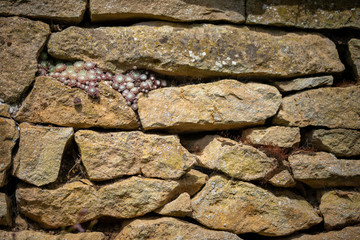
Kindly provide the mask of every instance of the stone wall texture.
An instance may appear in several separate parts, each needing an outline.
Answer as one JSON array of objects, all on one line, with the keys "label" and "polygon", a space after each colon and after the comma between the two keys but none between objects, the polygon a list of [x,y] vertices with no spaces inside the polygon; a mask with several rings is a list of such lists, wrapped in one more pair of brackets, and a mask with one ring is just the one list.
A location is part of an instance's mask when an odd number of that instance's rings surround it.
[{"label": "stone wall texture", "polygon": [[313,240],[360,240],[360,2],[352,0],[303,1],[287,0],[143,0],[32,0],[20,1],[0,0],[0,239],[9,240],[134,240],[210,239],[215,240]]}]

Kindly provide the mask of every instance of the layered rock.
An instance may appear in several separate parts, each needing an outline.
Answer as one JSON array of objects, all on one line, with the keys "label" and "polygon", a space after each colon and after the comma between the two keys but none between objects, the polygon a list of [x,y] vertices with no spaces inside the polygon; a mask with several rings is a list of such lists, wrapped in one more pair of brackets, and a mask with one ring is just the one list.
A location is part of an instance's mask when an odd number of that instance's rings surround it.
[{"label": "layered rock", "polygon": [[252,232],[267,236],[276,236],[287,235],[300,230],[308,228],[321,222],[322,220],[315,212],[311,205],[303,198],[291,192],[285,190],[279,191],[272,191],[261,188],[253,184],[240,181],[230,180],[222,176],[216,175],[211,177],[203,189],[193,198],[192,203],[193,212],[192,217],[204,225],[211,228],[230,231],[239,234]]},{"label": "layered rock", "polygon": [[36,240],[46,239],[47,240],[104,240],[106,239],[104,234],[99,232],[83,233],[66,233],[57,235],[53,235],[39,231],[27,230],[15,232],[9,232],[1,230],[0,231],[0,238],[3,239],[29,240],[31,239]]},{"label": "layered rock", "polygon": [[360,81],[360,39],[352,39],[348,42],[349,52],[348,62],[352,65],[355,78],[359,81]]},{"label": "layered rock", "polygon": [[23,18],[15,17],[0,17],[0,26],[1,30],[0,35],[0,50],[1,54],[0,63],[0,99],[4,100],[5,102],[10,103],[20,100],[21,96],[29,87],[34,80],[35,74],[37,70],[37,58],[50,32],[49,26],[44,23]]},{"label": "layered rock", "polygon": [[199,24],[195,25],[167,24],[157,22],[153,23],[147,23],[126,27],[111,27],[89,28],[70,27],[60,32],[52,34],[48,43],[48,52],[56,58],[65,59],[74,59],[91,60],[97,63],[103,69],[113,71],[122,71],[130,69],[134,65],[139,67],[169,75],[184,76],[195,78],[199,77],[232,76],[245,77],[249,76],[264,77],[293,77],[311,74],[340,72],[344,70],[344,66],[340,61],[337,51],[333,42],[319,34],[292,33],[281,31],[273,31],[248,27],[240,27],[228,25]]},{"label": "layered rock", "polygon": [[64,21],[70,23],[80,23],[82,20],[86,9],[87,1],[85,0],[38,0],[16,1],[0,0],[0,14],[7,16],[15,15],[33,18],[39,19],[60,21]]},{"label": "layered rock", "polygon": [[339,186],[360,186],[360,160],[342,160],[338,159],[332,154],[324,152],[317,152],[315,153],[302,153],[290,155],[288,159],[290,163],[291,167],[295,180],[303,182],[314,188],[330,187]]},{"label": "layered rock", "polygon": [[263,124],[266,119],[276,114],[281,101],[281,96],[277,89],[271,86],[257,83],[249,83],[245,84],[235,80],[220,80],[222,81],[204,84],[190,85],[182,87],[173,87],[158,89],[150,92],[146,95],[140,95],[138,101],[139,109],[138,111],[142,125],[145,130],[160,129],[165,129],[169,131],[176,132],[207,131],[213,130],[237,128],[259,124]]},{"label": "layered rock", "polygon": [[15,158],[14,157],[13,171],[13,175],[26,182],[39,186],[45,185],[54,182],[58,177],[62,158],[65,148],[70,142],[74,133],[73,128],[48,127],[42,126],[38,126],[26,123],[20,123],[20,136],[21,134],[19,149]]},{"label": "layered rock", "polygon": [[190,196],[187,192],[180,194],[176,199],[166,204],[160,208],[154,211],[157,213],[161,215],[177,217],[184,217],[188,215],[192,212]]},{"label": "layered rock", "polygon": [[147,177],[153,177],[165,179],[177,179],[187,172],[195,162],[196,158],[181,146],[179,138],[175,135],[145,134],[139,131],[102,133],[88,130],[80,130],[75,135],[75,139],[78,145],[81,153],[82,161],[91,180],[106,180],[116,178],[125,175],[134,175],[141,174]]},{"label": "layered rock", "polygon": [[360,99],[360,86],[351,86],[347,87],[342,87],[324,88],[308,90],[303,92],[288,96],[283,98],[278,114],[274,118],[274,123],[283,125],[304,127],[309,126],[322,126],[332,128],[345,128],[360,129],[360,106],[358,103],[357,99]]},{"label": "layered rock", "polygon": [[347,227],[341,230],[335,231],[331,231],[315,234],[303,234],[286,238],[282,239],[283,240],[348,240],[357,239],[360,235],[360,226],[350,226],[352,227]]},{"label": "layered rock", "polygon": [[333,76],[330,75],[328,76],[313,77],[307,78],[299,78],[288,81],[276,81],[272,83],[282,92],[299,91],[305,89],[318,87],[323,86],[329,86],[333,84]]},{"label": "layered rock", "polygon": [[145,18],[150,19],[156,19],[168,21],[179,21],[183,22],[198,21],[227,21],[235,23],[241,23],[245,21],[245,0],[234,0],[223,2],[219,2],[215,0],[204,0],[193,2],[194,1],[168,0],[155,0],[145,1],[124,0],[116,1],[90,0],[90,17],[93,22],[136,19],[141,19]]},{"label": "layered rock", "polygon": [[[83,90],[77,88],[73,88],[64,85],[55,79],[50,77],[38,77],[35,82],[34,87],[29,95],[25,100],[18,113],[16,114],[15,119],[20,122],[49,123],[61,126],[66,126],[78,128],[100,127],[105,128],[136,129],[139,125],[137,117],[134,111],[127,105],[125,100],[120,93],[101,82],[99,86],[100,94],[100,98],[96,99],[92,98]],[[74,105],[74,98],[80,98],[81,105]]]},{"label": "layered rock", "polygon": [[337,29],[346,27],[350,27],[360,29],[360,15],[358,14],[360,10],[360,3],[357,1],[346,0],[340,1],[332,0],[304,1],[300,6],[296,0],[268,0],[264,1],[248,0],[246,5],[247,19],[246,23],[253,24],[259,24],[279,26],[292,26],[302,28],[325,29]]},{"label": "layered rock", "polygon": [[0,225],[4,225],[11,226],[12,224],[12,216],[11,218],[12,213],[11,208],[11,202],[7,195],[4,193],[0,193]]}]

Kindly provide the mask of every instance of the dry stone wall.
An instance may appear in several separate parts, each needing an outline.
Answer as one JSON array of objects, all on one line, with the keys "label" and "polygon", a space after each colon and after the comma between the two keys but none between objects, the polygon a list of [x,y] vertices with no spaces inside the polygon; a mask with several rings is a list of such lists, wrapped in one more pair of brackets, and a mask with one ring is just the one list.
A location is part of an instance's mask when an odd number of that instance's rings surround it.
[{"label": "dry stone wall", "polygon": [[[227,1],[208,0],[190,1],[179,0],[115,1],[93,0],[58,0],[0,1],[0,239],[108,240],[137,239],[293,239],[360,239],[360,229],[360,1],[340,1],[231,0]],[[48,73],[48,68],[37,61],[49,55],[48,61],[67,62],[83,61],[96,64],[104,78],[99,77],[92,95],[82,89],[96,83],[68,84],[70,75],[63,80]],[[151,85],[151,91],[144,91],[129,100],[114,82],[117,75],[139,77],[134,69],[150,76],[153,82],[160,80],[162,88]]]}]

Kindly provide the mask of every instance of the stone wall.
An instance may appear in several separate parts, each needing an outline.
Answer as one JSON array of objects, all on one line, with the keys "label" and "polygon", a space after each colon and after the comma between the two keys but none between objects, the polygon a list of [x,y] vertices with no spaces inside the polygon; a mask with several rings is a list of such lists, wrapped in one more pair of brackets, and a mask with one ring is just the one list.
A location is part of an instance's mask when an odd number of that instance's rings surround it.
[{"label": "stone wall", "polygon": [[[145,1],[123,0],[112,1],[96,0],[36,0],[20,1],[0,0],[0,134],[0,239],[107,239],[323,239],[360,239],[360,2],[352,0],[335,1],[241,0],[149,0]],[[108,74],[131,73],[132,66],[151,73],[153,78],[166,81],[168,86],[137,94],[137,109],[133,109],[109,79],[97,82],[99,94],[89,95],[83,89],[68,85],[46,74],[40,74],[38,62],[42,52],[47,52],[54,60],[91,62]]]}]

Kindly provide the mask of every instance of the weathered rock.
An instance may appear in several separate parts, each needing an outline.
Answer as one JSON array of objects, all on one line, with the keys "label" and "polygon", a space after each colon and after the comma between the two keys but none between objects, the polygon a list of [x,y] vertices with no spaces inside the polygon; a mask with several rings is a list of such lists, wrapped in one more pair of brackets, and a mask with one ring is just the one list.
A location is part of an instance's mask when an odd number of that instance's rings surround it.
[{"label": "weathered rock", "polygon": [[265,127],[259,128],[255,128],[247,129],[242,132],[242,139],[247,142],[251,144],[260,145],[268,145],[289,148],[298,146],[300,142],[300,129],[297,127],[289,127],[273,126],[266,128]]},{"label": "weathered rock", "polygon": [[343,191],[341,190],[332,190],[324,193],[321,197],[320,204],[319,208],[324,218],[324,225],[327,230],[346,226],[348,225],[360,223],[360,191],[348,190]]},{"label": "weathered rock", "polygon": [[258,187],[253,184],[240,181],[230,180],[222,176],[216,175],[210,178],[210,179],[202,190],[192,199],[193,218],[208,227],[215,229],[230,231],[239,234],[252,232],[267,236],[278,236],[287,235],[302,229],[306,229],[323,221],[315,212],[311,205],[301,197],[291,192],[284,190],[271,191]]},{"label": "weathered rock", "polygon": [[200,239],[223,240],[223,239],[230,240],[242,240],[234,234],[228,232],[222,231],[209,230],[194,224],[174,218],[168,217],[162,217],[160,218],[149,218],[137,219],[130,222],[124,227],[114,240],[136,240],[145,239],[149,240],[168,239],[176,239],[191,240]]},{"label": "weathered rock", "polygon": [[137,177],[132,177],[120,181],[97,188],[88,181],[84,180],[74,182],[66,184],[61,187],[52,190],[21,186],[16,190],[16,195],[19,211],[26,216],[35,221],[45,228],[56,228],[64,226],[68,226],[98,218],[104,216],[108,216],[118,218],[132,218],[141,216],[160,207],[176,196],[176,189],[180,184],[176,181],[152,179]]},{"label": "weathered rock", "polygon": [[16,1],[0,0],[0,14],[7,16],[15,15],[33,18],[39,19],[50,20],[55,20],[73,23],[80,23],[82,20],[86,9],[87,1],[85,0],[38,0]]},{"label": "weathered rock", "polygon": [[292,26],[302,28],[325,29],[335,29],[349,27],[360,29],[360,4],[358,1],[346,0],[339,1],[333,0],[304,1],[300,6],[296,0],[266,0],[264,1],[248,0],[246,5],[247,23],[252,24],[259,24],[279,26]]},{"label": "weathered rock", "polygon": [[314,89],[309,90],[286,97],[284,97],[278,113],[275,117],[273,122],[276,124],[304,127],[309,126],[323,126],[331,128],[345,128],[360,129],[360,106],[358,103],[360,100],[360,86],[351,86],[347,87],[339,87]]},{"label": "weathered rock", "polygon": [[351,39],[348,43],[349,50],[349,54],[348,61],[352,66],[355,77],[359,82],[360,80],[360,39]]},{"label": "weathered rock", "polygon": [[187,192],[181,194],[174,200],[173,201],[166,204],[160,208],[154,211],[156,212],[156,213],[167,216],[180,217],[184,217],[188,215],[192,212],[190,196]]},{"label": "weathered rock", "polygon": [[14,159],[13,171],[13,175],[26,182],[39,186],[45,185],[54,182],[58,177],[62,158],[65,148],[70,142],[74,133],[72,128],[49,127],[41,126],[37,126],[27,123],[20,123],[20,141],[18,153]]},{"label": "weathered rock", "polygon": [[276,159],[267,157],[266,154],[251,146],[236,142],[232,140],[215,135],[208,135],[203,138],[193,143],[199,146],[200,150],[198,154],[198,161],[201,166],[211,169],[220,171],[231,177],[247,181],[263,179],[278,166]]},{"label": "weathered rock", "polygon": [[165,179],[175,179],[179,178],[188,171],[195,162],[196,158],[181,146],[179,138],[175,135],[168,135],[146,134],[139,131],[102,133],[88,130],[80,130],[75,135],[75,139],[79,147],[82,157],[82,161],[91,180],[105,180],[117,178],[126,175],[142,174],[147,177],[153,177]]},{"label": "weathered rock", "polygon": [[1,104],[0,102],[0,117],[3,117],[10,118],[10,112],[9,114],[10,106],[7,104]]},{"label": "weathered rock", "polygon": [[10,119],[0,117],[0,187],[2,187],[6,184],[8,172],[6,171],[10,168],[12,160],[12,150],[19,136],[19,132],[16,125],[14,121]]},{"label": "weathered rock", "polygon": [[294,179],[288,170],[283,170],[273,176],[268,182],[274,186],[279,187],[293,187],[297,184],[296,183]]},{"label": "weathered rock", "polygon": [[295,180],[303,182],[314,188],[330,187],[339,186],[360,186],[360,160],[339,160],[332,154],[324,152],[318,152],[314,153],[302,153],[290,155],[288,159],[290,163],[291,167]]},{"label": "weathered rock", "polygon": [[[49,77],[37,77],[34,87],[30,94],[25,100],[19,111],[15,117],[16,120],[22,122],[49,123],[64,126],[79,128],[99,127],[106,128],[135,129],[139,127],[138,119],[134,111],[127,105],[125,100],[120,93],[101,82],[99,86],[100,94],[100,99],[93,99],[83,90],[66,86],[53,78]],[[74,105],[74,98],[81,98],[81,105]]]},{"label": "weathered rock", "polygon": [[34,80],[35,74],[37,70],[37,58],[41,49],[44,45],[47,38],[50,33],[49,27],[47,24],[37,21],[16,17],[10,17],[8,18],[0,17],[0,50],[1,54],[0,63],[0,99],[1,99],[8,103],[16,102],[31,84]]},{"label": "weathered rock", "polygon": [[145,130],[158,129],[164,129],[173,132],[208,131],[213,130],[237,128],[259,124],[263,124],[266,119],[276,114],[281,102],[281,96],[276,88],[268,85],[253,83],[244,84],[235,80],[224,80],[216,82],[204,84],[192,85],[181,87],[173,87],[158,89],[150,92],[146,95],[140,95],[138,102],[139,108],[138,112],[141,120],[142,125]]},{"label": "weathered rock", "polygon": [[244,77],[250,76],[263,77],[292,77],[320,73],[342,72],[345,68],[340,61],[337,51],[333,42],[319,34],[301,33],[292,33],[254,28],[245,26],[217,25],[207,24],[187,25],[158,22],[146,23],[125,27],[111,27],[89,28],[70,27],[60,32],[51,34],[48,44],[48,52],[56,58],[65,59],[78,59],[95,61],[103,70],[118,71],[130,70],[134,64],[139,67],[169,75],[196,77],[233,76]]},{"label": "weathered rock", "polygon": [[62,233],[58,235],[53,235],[42,232],[39,232],[31,230],[27,230],[15,232],[9,232],[0,230],[0,239],[8,240],[12,239],[21,240],[45,240],[43,239],[50,240],[104,240],[106,239],[104,234],[100,232],[79,233],[73,234],[75,233]]},{"label": "weathered rock", "polygon": [[11,206],[11,202],[9,198],[7,197],[5,193],[0,193],[0,225],[6,225],[11,226],[12,222],[11,213],[12,215]]},{"label": "weathered rock", "polygon": [[338,156],[344,156],[348,157],[353,156],[360,155],[360,131],[345,129],[318,129],[310,132],[308,136],[309,141],[318,149],[325,151],[330,152]]},{"label": "weathered rock", "polygon": [[136,19],[141,19],[145,18],[150,19],[156,19],[168,21],[178,21],[182,22],[197,21],[227,21],[235,23],[243,23],[245,20],[245,0],[236,0],[221,2],[214,0],[187,1],[175,0],[166,0],[134,1],[124,0],[116,1],[90,0],[90,7],[91,19],[93,22],[102,21],[106,21]]},{"label": "weathered rock", "polygon": [[272,83],[280,90],[280,92],[284,92],[297,91],[305,89],[318,87],[323,86],[329,86],[333,84],[333,76],[330,75],[328,76],[313,77],[307,78],[299,78],[288,81],[276,81]]},{"label": "weathered rock", "polygon": [[192,196],[198,192],[205,184],[208,180],[208,176],[205,174],[199,171],[192,169],[188,172],[180,179],[177,181],[181,184],[180,185],[177,189],[177,193],[179,194],[185,192],[186,192],[191,196]]}]

